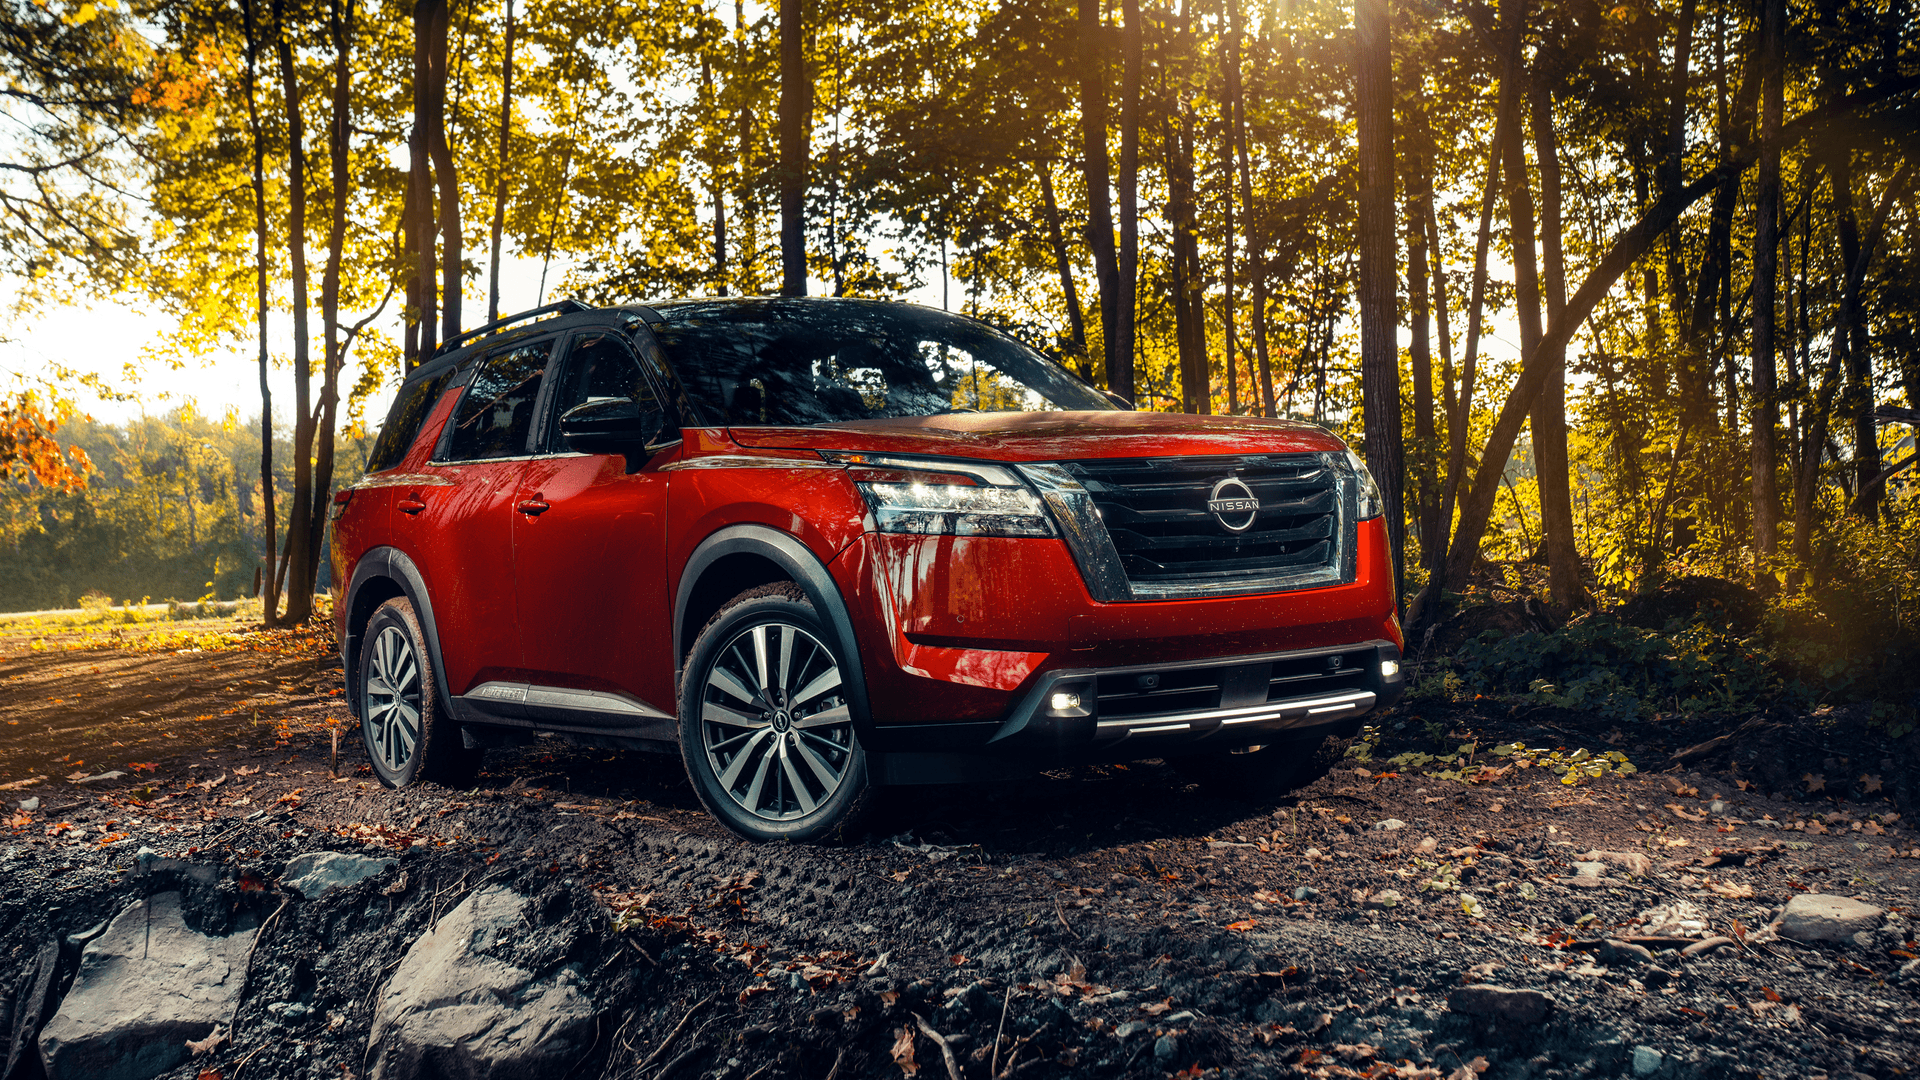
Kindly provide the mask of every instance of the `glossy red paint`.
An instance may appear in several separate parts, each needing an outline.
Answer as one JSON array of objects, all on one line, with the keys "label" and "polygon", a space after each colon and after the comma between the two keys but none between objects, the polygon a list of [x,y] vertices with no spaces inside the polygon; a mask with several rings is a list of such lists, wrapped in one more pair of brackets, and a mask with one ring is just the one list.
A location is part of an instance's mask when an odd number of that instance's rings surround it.
[{"label": "glossy red paint", "polygon": [[865,535],[830,566],[852,608],[867,673],[870,706],[876,723],[920,723],[993,719],[1003,715],[1034,675],[1061,668],[1108,667],[1243,655],[1383,639],[1404,645],[1393,610],[1384,521],[1376,518],[1358,526],[1356,581],[1342,586],[1257,596],[1106,605],[1092,600],[1065,546],[1056,540]]},{"label": "glossy red paint", "polygon": [[669,713],[673,707],[672,666],[659,661],[671,655],[670,595],[666,583],[668,477],[661,467],[678,456],[668,451],[630,475],[624,457],[608,455],[561,455],[528,461],[515,498],[512,519],[514,570],[525,668],[530,682],[544,686],[622,692]]},{"label": "glossy red paint", "polygon": [[1117,412],[957,413],[925,417],[862,421],[797,428],[759,427],[734,429],[733,435],[745,446],[967,457],[1003,461],[1052,461],[1110,457],[1345,451],[1345,444],[1324,429],[1308,423],[1252,417],[1199,417],[1186,414]]}]

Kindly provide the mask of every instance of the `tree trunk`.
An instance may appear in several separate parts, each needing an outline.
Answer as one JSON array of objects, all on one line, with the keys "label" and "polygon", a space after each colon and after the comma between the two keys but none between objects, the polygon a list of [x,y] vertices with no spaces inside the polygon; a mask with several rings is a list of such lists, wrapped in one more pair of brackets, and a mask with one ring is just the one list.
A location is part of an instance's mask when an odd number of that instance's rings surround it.
[{"label": "tree trunk", "polygon": [[1832,194],[1844,268],[1848,271],[1843,281],[1838,318],[1833,337],[1844,358],[1845,387],[1839,398],[1842,415],[1853,426],[1853,481],[1862,494],[1851,509],[1868,520],[1877,520],[1879,503],[1878,488],[1867,490],[1867,484],[1881,467],[1873,409],[1872,374],[1860,294],[1862,279],[1851,274],[1851,268],[1862,259],[1862,247],[1854,201],[1850,148],[1837,149],[1831,167]]},{"label": "tree trunk", "polygon": [[[728,296],[728,245],[724,176],[716,154],[710,182],[714,221],[713,229],[714,263],[713,275],[716,295],[723,297]],[[702,77],[708,105],[717,112],[717,102],[714,98],[709,60],[702,59]]]},{"label": "tree trunk", "polygon": [[442,247],[441,254],[442,287],[440,301],[442,320],[440,340],[449,342],[461,332],[464,271],[463,233],[457,172],[446,131],[447,89],[449,75],[448,40],[450,13],[448,0],[433,0],[432,20],[429,28],[430,102],[428,152],[432,162],[438,197],[438,224]]},{"label": "tree trunk", "polygon": [[808,175],[808,149],[813,89],[805,69],[804,47],[803,0],[780,0],[779,19],[781,91],[779,101],[782,295],[806,296],[807,280],[804,202]]},{"label": "tree trunk", "polygon": [[1751,458],[1751,489],[1757,579],[1765,588],[1773,582],[1768,564],[1776,549],[1780,507],[1776,485],[1778,458],[1776,446],[1776,306],[1779,266],[1781,185],[1779,136],[1783,106],[1785,0],[1762,0],[1757,62],[1761,77],[1760,137],[1763,147],[1758,174],[1755,234],[1752,262],[1753,285]]},{"label": "tree trunk", "polygon": [[1080,72],[1083,167],[1088,208],[1087,241],[1093,258],[1101,315],[1103,354],[1108,389],[1132,402],[1134,396],[1131,362],[1120,364],[1117,348],[1120,284],[1111,201],[1107,125],[1108,109],[1100,0],[1078,0],[1078,61]]},{"label": "tree trunk", "polygon": [[1042,191],[1051,247],[1069,315],[1071,335],[1070,349],[1083,379],[1093,382],[1094,370],[1085,335],[1085,325],[1064,237],[1061,215],[1052,181],[1050,164],[1043,162],[1037,165]]},{"label": "tree trunk", "polygon": [[245,86],[252,159],[252,186],[255,213],[256,287],[259,383],[262,400],[260,474],[261,480],[264,572],[262,576],[263,622],[274,624],[279,604],[276,568],[276,491],[273,470],[272,401],[269,380],[267,230],[264,179],[264,149],[257,97],[257,63],[258,41],[252,0],[242,0],[246,40]]},{"label": "tree trunk", "polygon": [[1110,362],[1124,369],[1126,390],[1115,390],[1130,399],[1133,395],[1136,343],[1136,318],[1138,267],[1138,175],[1142,66],[1142,21],[1139,0],[1122,0],[1125,23],[1123,31],[1123,70],[1121,96],[1121,156],[1118,182],[1120,245],[1118,256],[1118,290],[1114,345]]},{"label": "tree trunk", "polygon": [[326,263],[323,276],[321,305],[324,334],[323,375],[317,411],[315,463],[309,509],[305,580],[316,583],[327,514],[332,494],[339,381],[343,369],[345,344],[339,331],[340,281],[346,236],[347,200],[351,185],[350,155],[351,113],[351,80],[350,51],[354,19],[353,0],[334,0],[328,0],[328,29],[334,51],[334,86],[328,135],[332,196]]},{"label": "tree trunk", "polygon": [[1416,98],[1414,143],[1407,153],[1406,213],[1408,266],[1407,277],[1410,330],[1409,346],[1413,396],[1414,447],[1408,469],[1416,527],[1421,546],[1423,566],[1432,567],[1434,549],[1441,541],[1440,536],[1435,409],[1432,379],[1431,306],[1427,219],[1432,204],[1431,149],[1423,111]]},{"label": "tree trunk", "polygon": [[[1491,214],[1499,192],[1505,144],[1513,136],[1519,99],[1517,78],[1524,25],[1523,12],[1526,0],[1510,0],[1502,14],[1506,36],[1495,128],[1488,154],[1487,177],[1481,200],[1464,354],[1461,366],[1457,413],[1458,422],[1451,425],[1448,468],[1442,495],[1442,521],[1452,522],[1466,472],[1466,441],[1472,404],[1487,279],[1487,259],[1491,236]],[[1439,596],[1447,582],[1444,563],[1426,588],[1429,595]]]},{"label": "tree trunk", "polygon": [[[1565,405],[1565,348],[1543,358],[1549,366],[1545,384],[1531,418],[1544,540],[1549,561],[1551,601],[1563,615],[1586,603],[1587,597],[1581,576],[1571,500]],[[1552,113],[1552,91],[1543,72],[1537,72],[1532,89],[1532,123],[1541,187],[1541,291],[1549,321],[1559,318],[1565,306],[1565,268],[1562,241],[1563,222],[1560,160]]]},{"label": "tree trunk", "polygon": [[289,204],[288,235],[292,288],[294,407],[294,485],[288,523],[288,592],[285,624],[300,625],[311,615],[314,590],[312,536],[313,459],[315,426],[311,405],[308,317],[308,274],[305,257],[306,201],[306,168],[301,93],[281,0],[274,0],[276,42],[281,70],[287,123]]},{"label": "tree trunk", "polygon": [[511,109],[514,75],[514,50],[516,31],[513,0],[507,0],[505,12],[504,52],[502,72],[502,94],[498,125],[498,139],[494,186],[494,202],[490,233],[489,301],[487,321],[491,323],[499,319],[500,291],[500,277],[511,129]]},{"label": "tree trunk", "polygon": [[1237,149],[1240,198],[1247,241],[1247,272],[1250,282],[1254,358],[1257,365],[1262,414],[1270,419],[1277,415],[1269,352],[1266,311],[1264,248],[1252,200],[1251,171],[1246,133],[1244,93],[1240,77],[1239,50],[1243,32],[1238,0],[1226,0],[1232,56],[1229,72],[1228,91],[1230,114],[1229,121]]},{"label": "tree trunk", "polygon": [[412,11],[413,49],[413,117],[409,134],[408,247],[413,263],[413,277],[408,286],[408,300],[414,323],[409,326],[408,339],[417,363],[432,358],[438,343],[437,324],[438,301],[434,188],[429,154],[432,106],[431,27],[437,0],[415,0]]},{"label": "tree trunk", "polygon": [[1394,570],[1395,607],[1397,612],[1404,585],[1403,443],[1398,353],[1395,330],[1397,322],[1391,43],[1387,0],[1355,0],[1356,41],[1354,63],[1359,169],[1358,202],[1359,292],[1362,388],[1366,459],[1383,496],[1390,553]]}]

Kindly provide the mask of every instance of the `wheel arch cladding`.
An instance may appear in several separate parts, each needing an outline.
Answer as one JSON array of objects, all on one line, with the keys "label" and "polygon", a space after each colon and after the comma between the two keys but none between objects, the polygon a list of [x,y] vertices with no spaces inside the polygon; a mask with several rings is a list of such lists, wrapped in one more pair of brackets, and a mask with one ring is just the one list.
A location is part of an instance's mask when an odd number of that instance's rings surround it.
[{"label": "wheel arch cladding", "polygon": [[850,613],[823,561],[795,536],[766,526],[743,523],[717,531],[696,547],[683,570],[676,596],[674,649],[677,685],[688,650],[704,625],[725,602],[748,588],[785,580],[798,585],[834,638],[846,673],[856,732],[867,735],[871,726],[866,683]]},{"label": "wheel arch cladding", "polygon": [[[349,612],[342,644],[342,658],[347,686],[348,709],[355,720],[362,720],[359,707],[358,667],[364,627],[375,611],[388,600],[403,596],[411,604],[424,636],[435,678],[435,686],[442,703],[451,703],[452,697],[447,683],[431,600],[422,576],[411,558],[396,548],[383,547],[370,550],[356,565],[347,592]],[[450,719],[458,720],[449,707]]]}]

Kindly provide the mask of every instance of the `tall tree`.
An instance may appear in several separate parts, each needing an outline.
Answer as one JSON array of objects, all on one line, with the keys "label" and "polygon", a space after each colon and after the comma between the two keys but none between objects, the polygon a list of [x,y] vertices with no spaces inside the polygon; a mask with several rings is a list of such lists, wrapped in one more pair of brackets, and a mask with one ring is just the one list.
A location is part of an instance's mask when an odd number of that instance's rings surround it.
[{"label": "tall tree", "polygon": [[313,541],[317,533],[311,500],[314,489],[313,460],[316,427],[311,398],[310,336],[308,319],[309,283],[306,250],[307,161],[304,140],[303,94],[293,52],[292,34],[282,0],[273,0],[275,42],[279,58],[287,132],[287,174],[289,209],[287,235],[292,284],[294,411],[294,487],[286,536],[287,605],[283,620],[292,625],[302,624],[311,616],[318,554]]},{"label": "tall tree", "polygon": [[1133,369],[1130,355],[1120,353],[1119,328],[1122,284],[1114,238],[1114,224],[1110,188],[1105,32],[1101,17],[1100,0],[1077,0],[1077,36],[1083,163],[1087,205],[1087,241],[1093,257],[1101,315],[1103,357],[1108,390],[1130,401],[1134,400]]},{"label": "tall tree", "polygon": [[[1542,358],[1548,369],[1545,384],[1531,416],[1531,425],[1544,541],[1549,564],[1551,600],[1565,614],[1588,600],[1580,569],[1570,485],[1565,398],[1565,347]],[[1549,321],[1560,317],[1566,305],[1560,151],[1553,115],[1552,75],[1543,67],[1536,69],[1531,84],[1531,117],[1541,189],[1541,269],[1539,288]]]},{"label": "tall tree", "polygon": [[1396,610],[1403,591],[1403,446],[1398,349],[1396,339],[1396,220],[1394,192],[1392,60],[1388,0],[1354,0],[1355,36],[1354,68],[1359,165],[1358,218],[1361,373],[1367,461],[1383,496],[1395,581]]},{"label": "tall tree", "polygon": [[506,0],[500,106],[498,116],[498,133],[493,192],[494,198],[490,237],[489,290],[487,322],[499,319],[500,277],[511,146],[510,142],[514,73],[514,53],[516,29],[513,0]]},{"label": "tall tree", "polygon": [[780,65],[780,95],[779,102],[782,295],[805,296],[807,291],[805,227],[805,201],[809,164],[808,132],[811,122],[813,87],[806,67],[803,0],[780,0],[779,13]]},{"label": "tall tree", "polygon": [[1784,95],[1785,0],[1761,0],[1757,61],[1761,79],[1760,134],[1762,149],[1758,170],[1752,262],[1753,289],[1752,340],[1751,489],[1756,576],[1764,586],[1773,581],[1768,563],[1775,552],[1781,510],[1777,490],[1776,314],[1779,271],[1781,182],[1781,155],[1779,143]]},{"label": "tall tree", "polygon": [[1124,369],[1125,389],[1113,388],[1131,400],[1137,362],[1136,353],[1139,262],[1139,222],[1138,189],[1143,63],[1143,27],[1139,0],[1122,0],[1124,18],[1120,132],[1120,171],[1118,182],[1120,242],[1114,342],[1109,353],[1109,379],[1116,369]]},{"label": "tall tree", "polygon": [[276,513],[273,462],[272,395],[269,381],[267,219],[264,173],[265,148],[257,92],[257,60],[259,37],[252,0],[242,0],[245,40],[244,82],[250,150],[255,242],[258,371],[261,400],[260,486],[262,498],[262,548],[264,563],[260,573],[265,621],[273,623],[279,608]]}]

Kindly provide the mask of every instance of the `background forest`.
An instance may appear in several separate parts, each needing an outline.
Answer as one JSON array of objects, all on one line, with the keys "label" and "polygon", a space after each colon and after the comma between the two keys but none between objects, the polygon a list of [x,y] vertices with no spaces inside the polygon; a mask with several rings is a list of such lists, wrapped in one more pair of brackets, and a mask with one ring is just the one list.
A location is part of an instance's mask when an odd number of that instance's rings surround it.
[{"label": "background forest", "polygon": [[0,604],[69,604],[79,588],[183,597],[248,588],[267,551],[279,551],[286,619],[306,616],[329,492],[358,468],[350,409],[448,338],[502,312],[502,264],[539,268],[536,301],[777,292],[929,299],[1003,325],[1144,409],[1291,416],[1329,425],[1363,449],[1388,495],[1415,640],[1470,596],[1513,600],[1540,636],[1525,656],[1471,661],[1484,684],[1570,699],[1581,676],[1548,659],[1571,632],[1646,644],[1592,612],[1672,582],[1713,575],[1760,607],[1719,645],[1659,647],[1705,660],[1685,685],[1730,684],[1713,651],[1763,658],[1756,683],[1873,697],[1910,717],[1920,546],[1907,474],[1920,402],[1920,312],[1914,175],[1920,54],[1910,0],[1504,0],[1487,3],[1283,0],[781,0],[777,5],[553,0],[7,0],[0,247],[22,317],[80,296],[162,310],[171,329],[148,361],[192,364],[217,351],[257,351],[264,416],[292,416],[280,436],[186,412],[107,430],[74,419],[98,386],[61,371],[25,372],[0,424],[10,514]]}]

